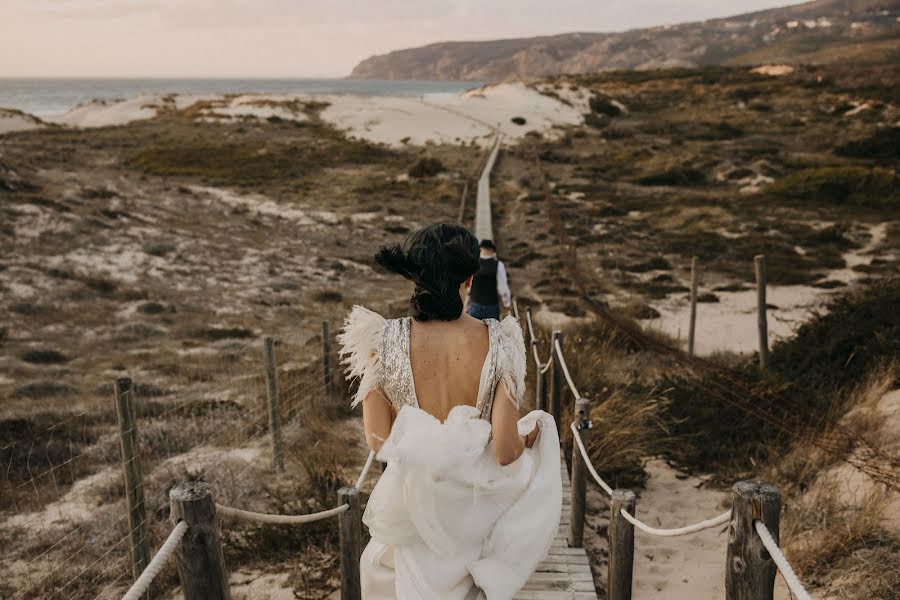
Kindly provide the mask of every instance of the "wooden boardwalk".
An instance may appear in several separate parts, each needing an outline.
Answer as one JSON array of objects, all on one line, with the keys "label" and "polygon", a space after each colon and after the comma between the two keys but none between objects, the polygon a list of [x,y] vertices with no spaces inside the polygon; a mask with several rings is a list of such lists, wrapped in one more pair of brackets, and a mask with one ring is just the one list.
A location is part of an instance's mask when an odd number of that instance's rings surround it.
[{"label": "wooden boardwalk", "polygon": [[540,565],[521,591],[515,596],[515,600],[597,600],[593,579],[587,555],[583,548],[569,548],[567,541],[570,511],[570,482],[564,457],[561,461],[561,471],[563,483],[563,497],[561,522],[548,556]]}]

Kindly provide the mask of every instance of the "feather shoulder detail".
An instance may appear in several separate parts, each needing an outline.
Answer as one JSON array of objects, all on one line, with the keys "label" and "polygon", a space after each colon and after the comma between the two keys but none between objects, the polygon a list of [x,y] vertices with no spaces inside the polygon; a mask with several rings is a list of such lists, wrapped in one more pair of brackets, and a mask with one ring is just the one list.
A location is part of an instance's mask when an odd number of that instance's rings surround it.
[{"label": "feather shoulder detail", "polygon": [[355,407],[381,382],[381,344],[383,331],[386,320],[376,312],[359,305],[355,305],[345,319],[342,329],[337,338],[340,349],[341,361],[345,368],[346,375],[350,380],[359,379],[359,384],[351,405]]},{"label": "feather shoulder detail", "polygon": [[524,339],[519,322],[512,316],[508,316],[500,322],[498,339],[499,345],[498,356],[499,360],[500,380],[506,385],[508,394],[518,402],[524,394],[527,363]]}]

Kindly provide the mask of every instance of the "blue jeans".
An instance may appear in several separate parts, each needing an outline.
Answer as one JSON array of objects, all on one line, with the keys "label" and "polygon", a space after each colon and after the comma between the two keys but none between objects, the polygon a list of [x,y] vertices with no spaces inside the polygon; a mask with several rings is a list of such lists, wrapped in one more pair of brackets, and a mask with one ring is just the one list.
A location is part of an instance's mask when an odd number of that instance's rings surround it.
[{"label": "blue jeans", "polygon": [[482,320],[489,318],[500,319],[500,308],[498,304],[494,305],[479,304],[471,301],[470,300],[467,313],[473,317]]}]

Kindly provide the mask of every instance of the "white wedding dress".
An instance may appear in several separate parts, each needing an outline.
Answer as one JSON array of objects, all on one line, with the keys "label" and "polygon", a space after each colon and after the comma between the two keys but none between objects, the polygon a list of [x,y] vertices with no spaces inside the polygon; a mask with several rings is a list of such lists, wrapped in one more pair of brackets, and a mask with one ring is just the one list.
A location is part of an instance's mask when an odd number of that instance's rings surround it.
[{"label": "white wedding dress", "polygon": [[520,590],[549,549],[559,524],[561,507],[560,446],[553,417],[542,411],[533,411],[518,422],[519,434],[526,435],[538,424],[541,430],[535,445],[509,466],[498,466],[491,447],[491,409],[497,385],[506,385],[510,398],[520,398],[524,388],[526,361],[521,329],[515,319],[486,320],[491,345],[482,370],[476,406],[455,406],[443,423],[418,407],[409,357],[410,318],[388,320],[358,305],[348,315],[340,340],[349,375],[360,378],[354,406],[379,384],[399,413],[377,458],[388,464],[369,499],[363,518],[372,536],[360,559],[363,600],[509,600]]}]

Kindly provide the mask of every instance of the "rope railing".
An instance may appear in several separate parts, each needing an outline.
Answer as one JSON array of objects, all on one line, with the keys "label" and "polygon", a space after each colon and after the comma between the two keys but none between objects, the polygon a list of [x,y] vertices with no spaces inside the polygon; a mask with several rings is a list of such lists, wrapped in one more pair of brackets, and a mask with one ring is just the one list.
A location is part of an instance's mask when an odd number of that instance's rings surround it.
[{"label": "rope railing", "polygon": [[607,495],[612,496],[613,490],[600,476],[594,468],[582,440],[578,429],[576,423],[573,422],[570,428],[572,430],[574,439],[582,456],[585,465],[597,484],[605,491]]},{"label": "rope railing", "polygon": [[[223,505],[216,503],[216,512],[222,516],[245,521],[270,524],[279,524],[294,525],[314,522],[338,515],[350,509],[350,505],[345,503],[333,508],[311,513],[296,515],[288,515],[254,512]],[[353,488],[359,490],[367,477],[375,458],[375,451],[370,451],[363,468]]]},{"label": "rope railing", "polygon": [[217,513],[222,516],[245,521],[270,524],[282,524],[293,525],[309,523],[335,516],[344,512],[350,508],[348,504],[343,504],[333,508],[313,513],[297,515],[286,515],[256,512],[239,509],[223,505],[216,503],[216,509]]},{"label": "rope railing", "polygon": [[758,520],[753,522],[756,531],[779,570],[792,593],[800,600],[811,600],[810,596],[801,583],[789,563],[771,534],[762,521]]},{"label": "rope railing", "polygon": [[694,533],[719,526],[729,521],[733,512],[729,510],[713,518],[690,525],[677,528],[665,529],[652,527],[633,516],[623,509],[620,510],[621,515],[630,523],[642,531],[651,535],[662,537],[673,537],[686,535]]},{"label": "rope railing", "polygon": [[575,399],[581,398],[582,397],[578,391],[570,374],[562,350],[559,339],[555,339],[554,342],[554,349],[559,361],[562,373]]},{"label": "rope railing", "polygon": [[159,550],[138,578],[124,596],[122,600],[138,600],[146,594],[152,582],[169,560],[189,528],[188,523],[184,521],[179,521],[173,529]]}]

